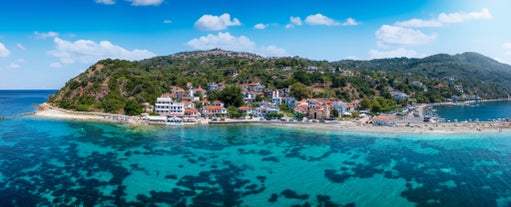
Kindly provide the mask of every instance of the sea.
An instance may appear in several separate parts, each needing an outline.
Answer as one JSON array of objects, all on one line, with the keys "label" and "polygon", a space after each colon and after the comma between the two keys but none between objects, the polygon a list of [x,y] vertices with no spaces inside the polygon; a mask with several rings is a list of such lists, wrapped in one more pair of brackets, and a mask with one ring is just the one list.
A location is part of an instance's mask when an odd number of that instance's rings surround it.
[{"label": "sea", "polygon": [[469,104],[455,105],[444,105],[434,106],[441,118],[445,119],[447,121],[484,121],[507,120],[511,120],[511,101],[491,101],[489,102],[485,102]]},{"label": "sea", "polygon": [[[137,127],[122,124],[70,121],[28,116],[0,119],[0,206],[248,206],[403,206],[511,206],[511,132],[505,130],[501,133],[431,134],[385,134],[281,128],[266,126],[244,125],[216,126],[177,126]],[[0,91],[0,116],[13,116],[36,110],[32,105],[44,102],[53,91]]]}]

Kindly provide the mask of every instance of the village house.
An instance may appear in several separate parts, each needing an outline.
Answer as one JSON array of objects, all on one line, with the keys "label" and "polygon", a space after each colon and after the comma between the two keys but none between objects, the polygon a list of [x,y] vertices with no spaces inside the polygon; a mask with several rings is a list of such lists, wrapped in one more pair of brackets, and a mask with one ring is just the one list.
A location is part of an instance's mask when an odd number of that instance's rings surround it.
[{"label": "village house", "polygon": [[211,82],[207,84],[208,90],[211,91],[217,90],[221,90],[225,89],[225,85],[226,84],[222,83]]},{"label": "village house", "polygon": [[346,112],[346,108],[347,104],[345,102],[337,100],[338,101],[333,101],[332,104],[332,110],[334,109],[338,111],[339,112],[339,116],[341,116]]},{"label": "village house", "polygon": [[308,99],[307,102],[309,106],[308,110],[308,114],[307,114],[309,119],[326,119],[330,117],[330,110],[325,100],[315,99]]},{"label": "village house", "polygon": [[319,70],[318,67],[314,66],[307,66],[306,71],[308,73],[313,73]]},{"label": "village house", "polygon": [[161,97],[157,98],[157,100],[155,104],[155,113],[160,114],[158,115],[174,116],[183,117],[184,115],[184,106],[182,103],[174,102],[173,103],[172,99],[169,94],[163,94]]},{"label": "village house", "polygon": [[346,109],[344,114],[348,115],[348,113],[352,113],[352,112],[356,111],[356,110],[358,107],[360,101],[359,100],[356,100],[352,101],[346,105]]},{"label": "village house", "polygon": [[210,105],[208,106],[204,106],[201,113],[202,115],[208,117],[223,116],[227,115],[227,112],[225,108],[220,106],[214,106]]},{"label": "village house", "polygon": [[245,103],[250,103],[248,104],[254,103],[257,96],[258,95],[260,95],[260,93],[252,91],[251,92],[247,91],[243,91],[242,93],[243,99]]},{"label": "village house", "polygon": [[259,82],[257,83],[250,83],[247,88],[247,90],[252,91],[262,92],[266,87],[263,84],[262,86]]},{"label": "village house", "polygon": [[281,94],[279,90],[272,90],[272,103],[277,104],[275,105],[279,105],[281,104],[283,100],[281,96],[279,95]]},{"label": "village house", "polygon": [[193,95],[197,94],[201,96],[206,96],[207,92],[206,90],[199,86],[198,88],[193,89]]},{"label": "village house", "polygon": [[296,98],[292,97],[293,96],[286,95],[284,99],[284,103],[287,104],[288,108],[292,109],[293,107],[294,109],[294,103],[296,102]]},{"label": "village house", "polygon": [[454,85],[454,89],[461,93],[464,93],[463,86],[461,85]]},{"label": "village house", "polygon": [[409,98],[409,95],[405,93],[398,91],[390,91],[390,94],[397,100],[401,100]]},{"label": "village house", "polygon": [[187,101],[181,101],[181,102],[186,110],[187,109],[195,108],[195,104],[193,102]]},{"label": "village house", "polygon": [[201,113],[203,116],[210,117],[219,116],[223,116],[227,115],[227,111],[222,102],[218,100],[215,100],[211,105],[207,105],[202,107],[202,109]]},{"label": "village house", "polygon": [[199,118],[200,114],[198,110],[194,108],[185,108],[184,113],[184,121],[195,121]]},{"label": "village house", "polygon": [[255,114],[252,108],[247,106],[241,106],[239,107],[238,108],[239,112],[248,116],[250,115],[255,116]]},{"label": "village house", "polygon": [[170,88],[172,95],[173,98],[177,99],[181,99],[187,97],[189,97],[189,94],[182,88],[174,86],[170,86],[169,88]]},{"label": "village house", "polygon": [[397,119],[396,117],[388,116],[376,116],[378,117],[374,117],[372,120],[373,125],[384,126],[396,126],[397,124]]}]

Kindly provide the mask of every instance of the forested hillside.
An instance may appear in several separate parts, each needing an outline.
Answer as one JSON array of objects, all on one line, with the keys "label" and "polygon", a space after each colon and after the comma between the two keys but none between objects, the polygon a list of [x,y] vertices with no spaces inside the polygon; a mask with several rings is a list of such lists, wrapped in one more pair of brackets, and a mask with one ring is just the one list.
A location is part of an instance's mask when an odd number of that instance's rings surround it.
[{"label": "forested hillside", "polygon": [[478,96],[482,98],[507,98],[511,91],[511,67],[476,53],[465,53],[453,56],[441,54],[420,59],[400,58],[359,61],[347,60],[334,62],[310,60],[298,57],[266,58],[251,54],[218,50],[185,52],[167,56],[162,56],[140,61],[102,60],[88,68],[85,72],[70,80],[49,101],[63,108],[84,111],[102,111],[114,113],[139,114],[143,103],[153,104],[157,97],[168,92],[171,85],[186,88],[187,83],[206,88],[208,82],[223,82],[228,85],[237,85],[241,87],[258,82],[270,89],[282,89],[298,82],[303,83],[311,92],[311,96],[321,98],[336,98],[347,101],[365,98],[373,99],[379,97],[391,100],[395,99],[392,94],[399,92],[409,95],[408,99],[398,101],[406,105],[410,100],[421,103],[438,102],[457,97]]}]

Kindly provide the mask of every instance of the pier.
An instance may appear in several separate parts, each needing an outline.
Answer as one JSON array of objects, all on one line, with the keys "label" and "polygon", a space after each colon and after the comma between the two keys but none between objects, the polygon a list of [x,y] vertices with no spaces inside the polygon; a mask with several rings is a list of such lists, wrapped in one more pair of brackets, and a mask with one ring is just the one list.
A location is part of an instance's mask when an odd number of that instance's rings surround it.
[{"label": "pier", "polygon": [[20,117],[31,116],[35,114],[35,112],[31,112],[27,113],[24,113],[16,115],[10,116],[0,116],[0,120],[11,119],[17,118]]}]

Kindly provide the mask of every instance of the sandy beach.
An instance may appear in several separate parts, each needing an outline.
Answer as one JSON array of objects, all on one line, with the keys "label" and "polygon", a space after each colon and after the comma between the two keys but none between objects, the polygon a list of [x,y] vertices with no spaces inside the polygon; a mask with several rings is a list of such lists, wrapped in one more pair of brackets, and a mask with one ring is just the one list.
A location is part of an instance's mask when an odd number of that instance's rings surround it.
[{"label": "sandy beach", "polygon": [[107,122],[122,123],[140,125],[145,124],[137,117],[127,116],[121,115],[104,113],[92,112],[80,112],[67,110],[55,107],[46,103],[39,105],[38,109],[34,114],[34,116],[40,117],[62,119],[68,120],[85,121],[92,121]]},{"label": "sandy beach", "polygon": [[450,123],[424,123],[407,125],[405,124],[399,124],[396,126],[375,126],[371,124],[359,124],[350,122],[315,123],[303,123],[269,122],[267,123],[257,123],[259,124],[280,127],[303,129],[336,131],[357,132],[380,133],[394,133],[431,134],[463,134],[486,133],[502,133],[511,131],[511,123]]},{"label": "sandy beach", "polygon": [[[270,121],[254,119],[250,120],[240,119],[226,119],[225,121],[211,122],[212,124],[249,124],[289,128],[319,130],[356,132],[381,133],[401,133],[424,134],[462,134],[485,133],[502,133],[511,131],[511,122],[478,122],[442,123],[426,123],[422,122],[406,123],[399,123],[395,126],[377,126],[365,123],[349,121],[332,121],[324,123],[305,122]],[[94,112],[76,112],[57,108],[45,103],[40,105],[39,110],[34,113],[34,116],[49,118],[83,121],[91,121],[119,123],[134,125],[148,125],[146,122],[142,121],[140,117],[136,117]],[[202,125],[210,123],[209,119],[201,119],[200,122],[194,124]],[[420,106],[421,109],[426,106]]]}]

